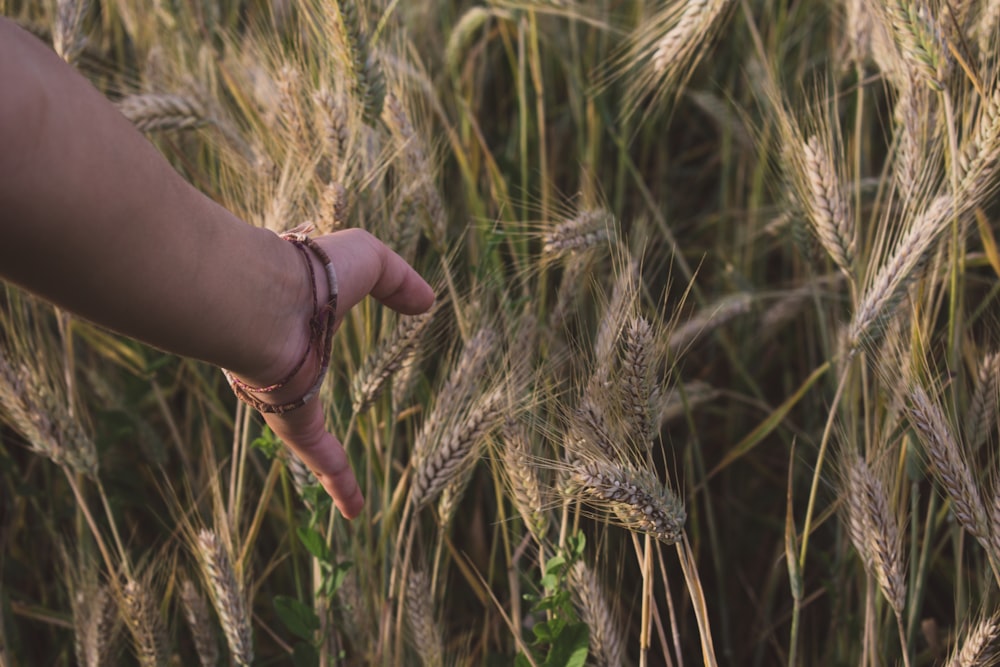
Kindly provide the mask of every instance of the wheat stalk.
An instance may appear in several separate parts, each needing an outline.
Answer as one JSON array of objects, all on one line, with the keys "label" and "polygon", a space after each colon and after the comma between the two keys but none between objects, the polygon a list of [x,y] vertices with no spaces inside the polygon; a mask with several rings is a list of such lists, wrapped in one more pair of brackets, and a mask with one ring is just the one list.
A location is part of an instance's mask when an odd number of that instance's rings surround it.
[{"label": "wheat stalk", "polygon": [[145,132],[168,130],[192,129],[208,124],[210,120],[203,106],[194,98],[173,94],[162,94],[146,93],[126,96],[117,103],[119,111],[139,130]]},{"label": "wheat stalk", "polygon": [[245,667],[251,665],[253,660],[252,632],[245,587],[233,567],[229,552],[215,533],[207,528],[198,531],[196,540],[199,566],[210,591],[213,604],[220,619],[223,631],[233,659],[237,664]]},{"label": "wheat stalk", "polygon": [[180,597],[185,619],[191,632],[198,657],[202,667],[213,667],[217,665],[219,660],[219,650],[207,602],[190,579],[184,578],[181,584]]}]

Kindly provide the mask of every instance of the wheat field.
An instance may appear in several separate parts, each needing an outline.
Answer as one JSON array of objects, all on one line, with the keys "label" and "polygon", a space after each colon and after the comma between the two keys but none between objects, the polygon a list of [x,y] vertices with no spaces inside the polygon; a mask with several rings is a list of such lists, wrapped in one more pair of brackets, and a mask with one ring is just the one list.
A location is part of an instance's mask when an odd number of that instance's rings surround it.
[{"label": "wheat field", "polygon": [[309,470],[232,395],[220,370],[121,338],[8,286],[0,300],[0,665],[323,665],[572,667],[586,665],[987,665],[1000,663],[1000,248],[996,243],[1000,157],[1000,4],[996,0],[660,1],[489,0],[484,3],[378,0],[0,0],[0,11],[39,37],[106,95],[188,181],[252,225],[282,232],[308,223],[318,233],[359,226],[385,241],[435,285],[437,304],[428,314],[403,318],[366,300],[343,321],[322,395],[330,428],[343,439],[368,502],[351,523],[339,516]]}]

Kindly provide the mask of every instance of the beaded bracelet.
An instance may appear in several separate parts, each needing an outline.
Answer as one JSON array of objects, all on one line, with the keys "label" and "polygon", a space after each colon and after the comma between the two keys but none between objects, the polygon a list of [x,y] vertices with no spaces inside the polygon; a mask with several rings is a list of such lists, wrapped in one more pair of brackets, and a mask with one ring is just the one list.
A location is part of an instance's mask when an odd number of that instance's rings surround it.
[{"label": "beaded bracelet", "polygon": [[[224,375],[237,398],[261,413],[283,414],[303,406],[317,394],[324,380],[330,364],[331,350],[338,300],[338,284],[331,258],[314,240],[302,233],[291,232],[280,235],[295,246],[305,263],[310,280],[313,308],[312,315],[308,321],[309,339],[305,352],[293,369],[280,381],[264,387],[254,387],[241,380],[226,369],[222,369]],[[312,349],[319,344],[321,364],[316,380],[307,392],[296,400],[279,404],[266,403],[252,394],[273,392],[285,386],[303,367]],[[315,272],[309,256],[310,251],[322,262],[330,294],[324,304],[319,303]]]}]

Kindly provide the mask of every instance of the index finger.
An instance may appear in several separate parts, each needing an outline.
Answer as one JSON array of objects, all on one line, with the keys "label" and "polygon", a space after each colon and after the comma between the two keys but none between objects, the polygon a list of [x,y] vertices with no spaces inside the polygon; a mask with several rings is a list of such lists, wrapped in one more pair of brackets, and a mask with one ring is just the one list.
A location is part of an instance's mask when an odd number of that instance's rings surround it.
[{"label": "index finger", "polygon": [[323,413],[318,398],[314,399],[301,408],[283,414],[265,413],[264,419],[276,436],[292,449],[314,474],[319,482],[331,497],[337,507],[346,518],[352,519],[359,515],[364,503],[364,499],[344,448],[339,440],[326,430]]}]

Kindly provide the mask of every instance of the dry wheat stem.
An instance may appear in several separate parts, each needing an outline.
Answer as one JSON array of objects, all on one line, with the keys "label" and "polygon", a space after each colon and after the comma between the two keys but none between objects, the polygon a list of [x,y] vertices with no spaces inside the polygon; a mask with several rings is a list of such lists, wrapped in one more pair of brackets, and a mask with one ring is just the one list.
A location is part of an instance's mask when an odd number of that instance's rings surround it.
[{"label": "dry wheat stem", "polygon": [[192,581],[186,578],[181,582],[180,597],[185,619],[191,632],[198,657],[202,667],[213,667],[218,664],[219,652],[207,602]]},{"label": "dry wheat stem", "polygon": [[220,620],[232,658],[239,666],[251,666],[253,659],[252,631],[245,588],[240,578],[234,570],[229,552],[215,533],[207,529],[198,531],[197,540],[198,561],[204,578],[208,585],[213,603]]},{"label": "dry wheat stem", "polygon": [[599,509],[608,511],[612,514],[611,522],[633,532],[650,535],[668,545],[676,543],[682,534],[686,513],[680,499],[651,472],[626,463],[614,463],[598,460],[579,460],[570,469],[569,490],[570,495]]},{"label": "dry wheat stem", "polygon": [[940,405],[930,397],[922,387],[916,386],[909,390],[907,412],[933,468],[934,473],[950,501],[957,520],[970,534],[985,544],[989,536],[987,514],[977,486],[958,442],[943,413]]}]

